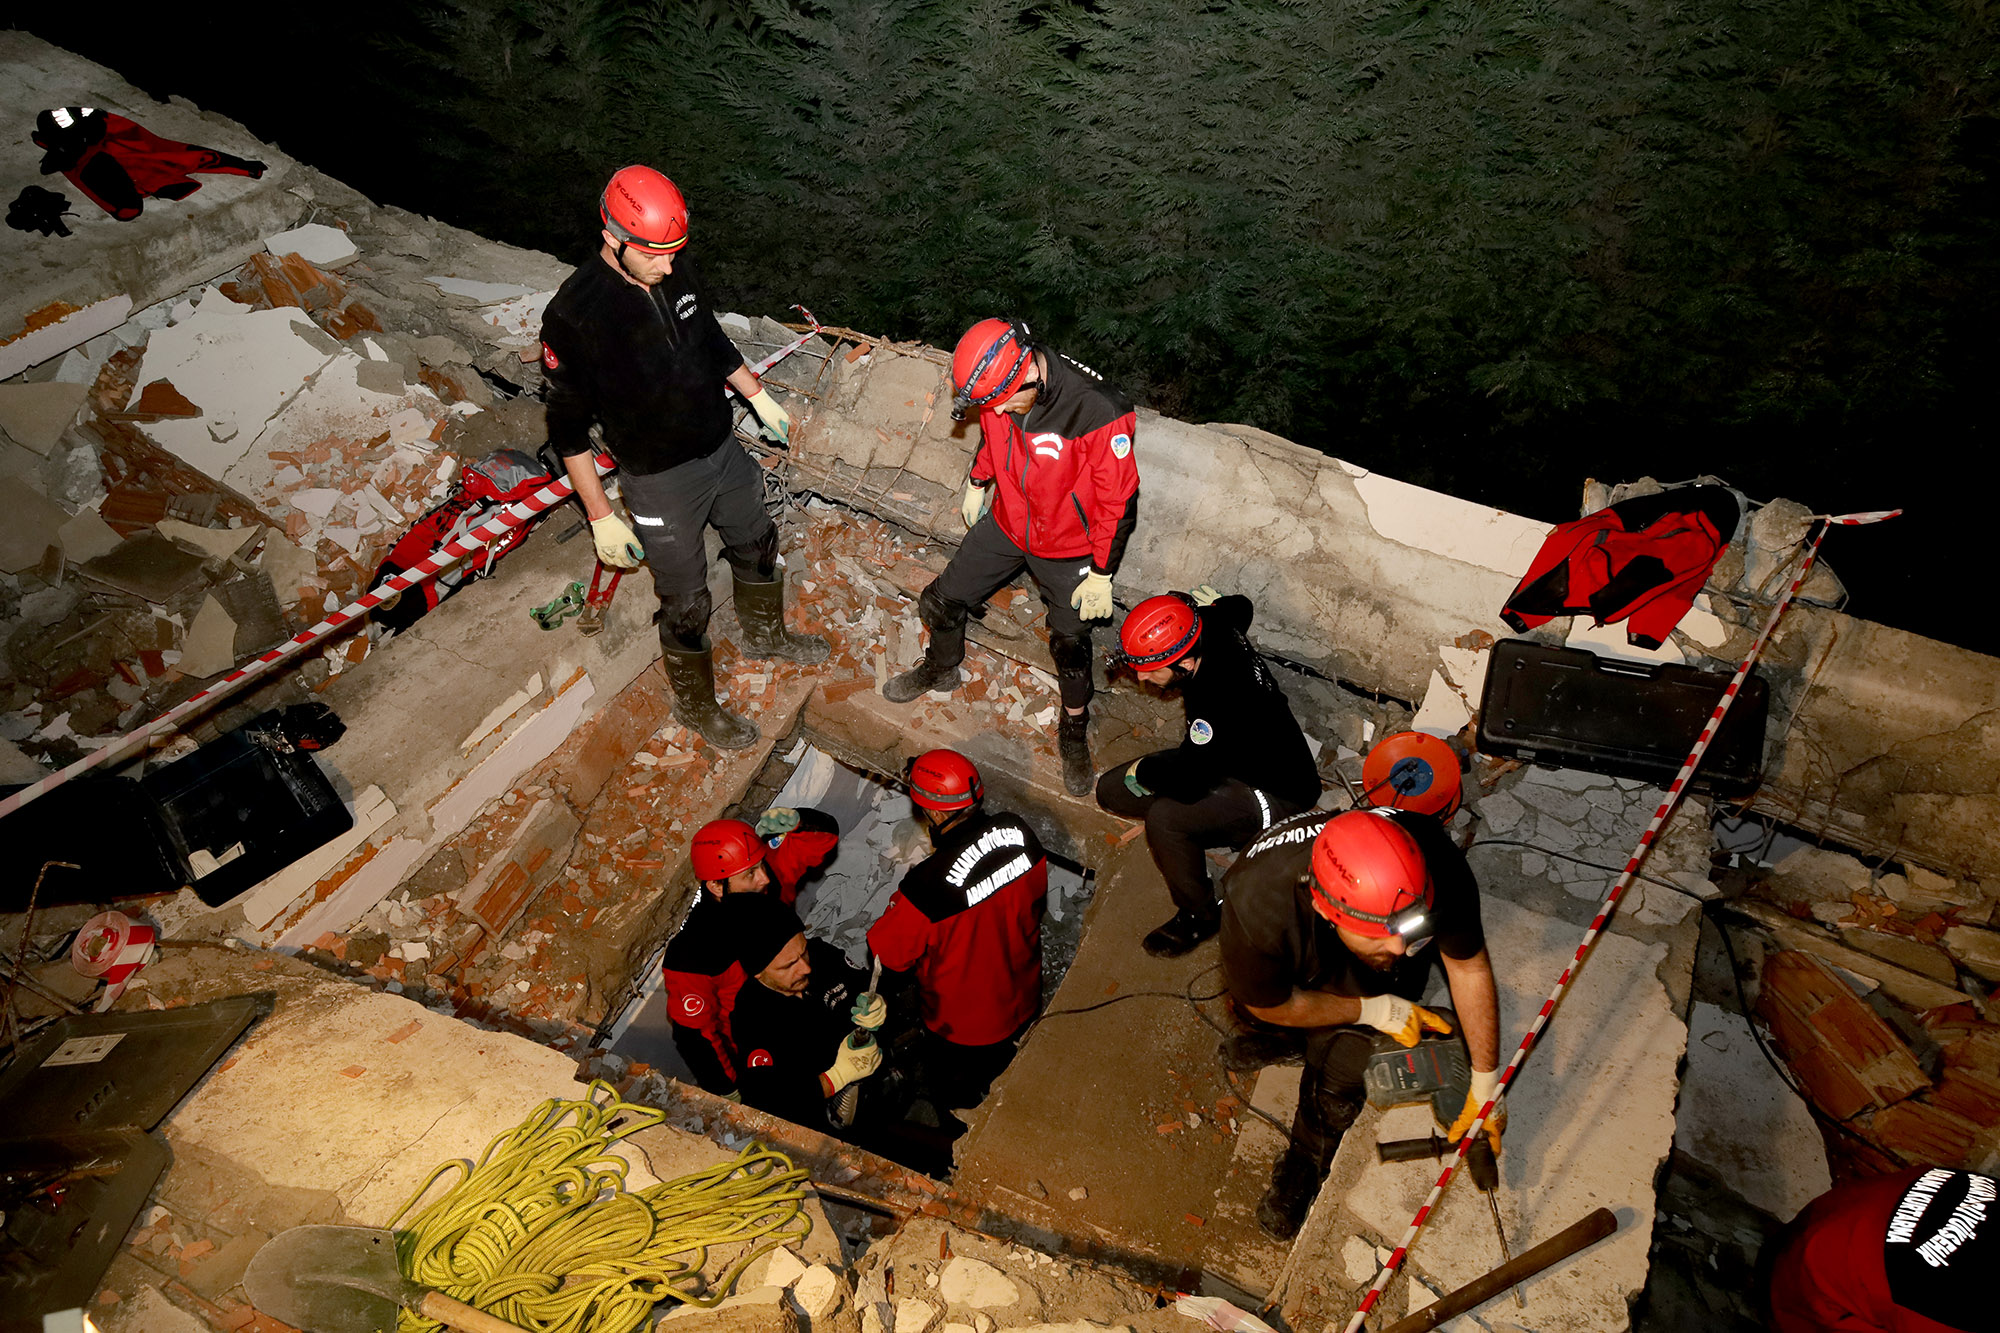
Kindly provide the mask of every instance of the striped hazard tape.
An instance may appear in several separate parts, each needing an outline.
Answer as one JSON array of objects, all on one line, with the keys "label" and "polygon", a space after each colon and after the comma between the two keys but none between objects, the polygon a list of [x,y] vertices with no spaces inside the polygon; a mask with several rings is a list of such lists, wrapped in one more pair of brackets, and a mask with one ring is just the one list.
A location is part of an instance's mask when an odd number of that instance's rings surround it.
[{"label": "striped hazard tape", "polygon": [[1480,1110],[1386,1263],[1346,1326],[1344,1333],[1358,1333],[1431,1215],[1446,1188],[1534,1046],[1671,815],[1678,808],[1686,788],[1747,677],[1816,561],[1818,549],[1831,527],[1867,525],[1899,516],[1901,509],[1816,517],[1819,525],[1806,547],[1800,568],[1736,670],[1578,946],[1522,1038],[1516,1052],[1502,1072],[1495,1095]]}]

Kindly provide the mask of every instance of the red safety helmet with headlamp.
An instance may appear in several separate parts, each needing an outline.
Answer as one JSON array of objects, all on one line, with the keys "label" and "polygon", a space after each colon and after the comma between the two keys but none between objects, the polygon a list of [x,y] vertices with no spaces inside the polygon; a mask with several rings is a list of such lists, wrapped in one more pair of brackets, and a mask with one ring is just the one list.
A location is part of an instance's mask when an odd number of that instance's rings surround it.
[{"label": "red safety helmet with headlamp", "polygon": [[1014,393],[1033,359],[1033,349],[1026,324],[991,317],[974,324],[959,341],[952,357],[951,374],[953,397],[951,413],[953,420],[965,420],[967,412]]},{"label": "red safety helmet with headlamp", "polygon": [[690,861],[698,880],[705,882],[723,881],[765,861],[766,847],[750,824],[738,819],[717,819],[709,822],[697,831],[690,845]]},{"label": "red safety helmet with headlamp", "polygon": [[606,229],[623,245],[654,254],[668,254],[684,246],[688,238],[688,211],[682,194],[670,179],[651,167],[636,165],[623,168],[611,177],[600,197],[600,216]]},{"label": "red safety helmet with headlamp", "polygon": [[930,811],[955,811],[969,808],[983,799],[983,785],[976,767],[962,755],[949,749],[933,749],[918,756],[909,764],[907,783],[913,804]]},{"label": "red safety helmet with headlamp", "polygon": [[1201,622],[1196,609],[1186,597],[1171,593],[1145,598],[1125,618],[1119,630],[1120,647],[1112,662],[1113,666],[1128,666],[1135,671],[1148,671],[1170,666],[1184,658],[1200,642]]},{"label": "red safety helmet with headlamp", "polygon": [[1371,939],[1400,936],[1410,948],[1428,940],[1435,930],[1431,914],[1434,892],[1431,874],[1413,837],[1386,811],[1368,809],[1345,812],[1327,821],[1314,841],[1311,859],[1312,902],[1318,912],[1335,925]]}]

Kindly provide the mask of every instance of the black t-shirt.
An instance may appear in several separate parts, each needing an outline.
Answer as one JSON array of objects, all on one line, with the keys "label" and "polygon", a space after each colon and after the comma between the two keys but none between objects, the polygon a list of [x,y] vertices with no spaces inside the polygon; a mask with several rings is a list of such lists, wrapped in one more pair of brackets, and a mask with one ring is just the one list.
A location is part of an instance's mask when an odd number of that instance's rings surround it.
[{"label": "black t-shirt", "polygon": [[805,994],[797,997],[782,995],[750,976],[737,994],[730,1024],[741,1063],[737,1081],[747,1104],[816,1130],[827,1128],[827,1101],[818,1076],[833,1065],[839,1044],[854,1029],[850,1013],[854,999],[866,989],[867,975],[849,967],[840,951],[824,941],[808,939],[811,973]]},{"label": "black t-shirt", "polygon": [[1433,817],[1406,812],[1388,815],[1413,836],[1433,877],[1435,938],[1381,972],[1356,959],[1339,938],[1335,927],[1312,907],[1310,864],[1313,841],[1335,812],[1313,810],[1276,824],[1247,846],[1222,879],[1221,951],[1226,984],[1238,1002],[1264,1009],[1282,1005],[1295,990],[1318,990],[1351,997],[1393,994],[1412,1000],[1421,998],[1439,952],[1457,961],[1472,958],[1485,948],[1476,883],[1463,854]]},{"label": "black t-shirt", "polygon": [[604,442],[622,470],[641,476],[711,455],[730,435],[733,417],[724,382],[745,360],[716,321],[695,259],[684,250],[675,257],[673,272],[651,289],[631,284],[596,252],[584,260],[552,297],[543,316],[542,343],[549,439],[564,458],[590,451],[589,426],[602,425]]},{"label": "black t-shirt", "polygon": [[1296,808],[1312,805],[1320,795],[1320,782],[1311,751],[1280,686],[1246,635],[1255,610],[1247,597],[1231,594],[1197,610],[1202,632],[1192,655],[1199,659],[1199,668],[1179,685],[1188,728],[1179,748],[1144,758],[1136,776],[1147,788],[1175,800],[1196,801],[1232,778],[1281,798]]}]

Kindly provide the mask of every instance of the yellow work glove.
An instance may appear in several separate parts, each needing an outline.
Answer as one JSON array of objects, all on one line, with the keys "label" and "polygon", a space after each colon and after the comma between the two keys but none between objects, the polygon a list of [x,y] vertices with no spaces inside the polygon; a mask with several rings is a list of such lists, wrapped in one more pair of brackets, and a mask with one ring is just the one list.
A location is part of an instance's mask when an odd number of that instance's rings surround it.
[{"label": "yellow work glove", "polygon": [[879,1030],[885,1022],[888,1014],[888,1007],[884,998],[872,992],[866,992],[857,998],[850,1011],[850,1018],[857,1027],[870,1031]]},{"label": "yellow work glove", "polygon": [[632,529],[615,514],[609,514],[590,522],[597,558],[606,565],[622,569],[636,569],[644,558],[644,551]]},{"label": "yellow work glove", "polygon": [[1152,794],[1151,790],[1145,787],[1137,776],[1142,759],[1134,761],[1126,770],[1123,776],[1123,785],[1136,797],[1143,798]]},{"label": "yellow work glove", "polygon": [[1390,994],[1361,998],[1360,1022],[1388,1035],[1407,1048],[1416,1046],[1424,1029],[1443,1034],[1452,1032],[1451,1024],[1441,1016],[1408,1000]]},{"label": "yellow work glove", "polygon": [[883,1056],[879,1046],[871,1040],[867,1045],[857,1048],[843,1040],[834,1063],[822,1076],[830,1085],[829,1096],[836,1094],[849,1085],[876,1072],[882,1062]]},{"label": "yellow work glove", "polygon": [[[1448,1138],[1455,1143],[1462,1138],[1485,1103],[1495,1095],[1499,1086],[1499,1071],[1483,1071],[1473,1070],[1470,1090],[1464,1107],[1448,1132]],[[1493,1152],[1497,1155],[1501,1149],[1501,1140],[1508,1120],[1503,1103],[1495,1106],[1493,1114],[1485,1122],[1482,1128]]]},{"label": "yellow work glove", "polygon": [[990,490],[988,486],[968,480],[961,504],[961,516],[966,527],[970,529],[978,522],[990,505]]},{"label": "yellow work glove", "polygon": [[1191,591],[1190,595],[1196,607],[1207,607],[1217,601],[1222,594],[1211,585],[1200,584]]},{"label": "yellow work glove", "polygon": [[749,399],[749,404],[760,420],[768,437],[782,443],[788,443],[792,427],[792,419],[782,406],[778,404],[768,391],[760,387]]},{"label": "yellow work glove", "polygon": [[791,832],[800,826],[800,818],[796,810],[782,807],[772,807],[764,812],[756,822],[754,830],[760,838],[769,838]]},{"label": "yellow work glove", "polygon": [[1109,619],[1113,612],[1112,596],[1113,584],[1111,576],[1093,571],[1085,575],[1072,594],[1071,603],[1083,620],[1100,620]]},{"label": "yellow work glove", "polygon": [[740,1088],[736,1089],[732,1089],[723,1099],[732,1103],[740,1105],[743,1104],[743,1097]]}]

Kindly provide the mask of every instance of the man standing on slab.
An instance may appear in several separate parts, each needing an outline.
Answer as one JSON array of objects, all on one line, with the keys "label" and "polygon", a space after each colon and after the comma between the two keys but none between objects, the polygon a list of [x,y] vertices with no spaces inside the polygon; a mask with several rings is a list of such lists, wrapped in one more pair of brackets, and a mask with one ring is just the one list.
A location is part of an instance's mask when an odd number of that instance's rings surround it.
[{"label": "man standing on slab", "polygon": [[[651,167],[629,166],[614,174],[600,198],[601,247],[560,286],[543,315],[542,356],[547,387],[547,430],[589,519],[599,560],[618,569],[650,565],[661,607],[656,616],[675,718],[721,749],[745,748],[759,739],[756,725],[723,709],[715,693],[704,526],[716,527],[732,570],[743,657],[817,663],[829,655],[823,638],[792,634],[784,625],[778,532],[764,508],[762,472],[732,436],[733,417],[725,385],[746,399],[772,438],[788,439],[791,418],[763,387],[714,317],[694,259],[684,250],[689,238],[687,206],[673,182]],[[595,471],[591,426],[601,427],[604,447],[619,464],[624,499],[638,531],[616,516]]]},{"label": "man standing on slab", "polygon": [[989,318],[973,326],[956,345],[951,370],[954,420],[977,408],[981,436],[960,508],[969,533],[943,573],[921,593],[917,610],[931,637],[923,660],[885,684],[882,695],[893,702],[907,703],[927,692],[957,688],[968,616],[1026,568],[1035,580],[1044,603],[1062,705],[1058,735],[1065,787],[1074,796],[1089,794],[1093,775],[1087,739],[1088,705],[1093,692],[1089,622],[1112,616],[1112,580],[1136,521],[1139,479],[1134,449],[1136,418],[1131,402],[1094,371],[1061,353],[1034,345],[1025,324]]}]

